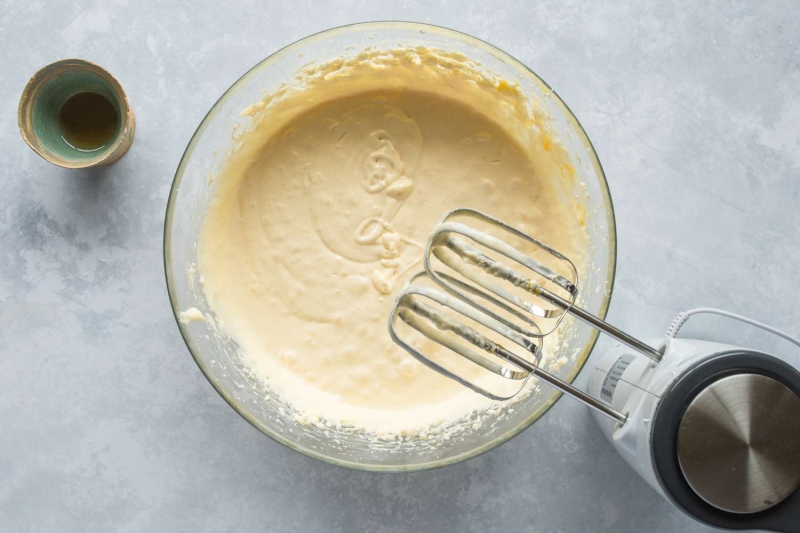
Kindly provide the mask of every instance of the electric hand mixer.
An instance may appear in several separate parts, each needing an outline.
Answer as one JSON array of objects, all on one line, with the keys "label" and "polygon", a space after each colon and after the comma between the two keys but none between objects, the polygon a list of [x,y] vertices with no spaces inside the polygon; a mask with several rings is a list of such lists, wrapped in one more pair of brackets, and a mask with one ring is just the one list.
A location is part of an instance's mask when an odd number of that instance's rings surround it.
[{"label": "electric hand mixer", "polygon": [[[674,337],[682,325],[695,312],[713,312],[757,326],[800,346],[799,341],[771,327],[724,311],[703,308],[678,315],[665,338],[648,344],[626,334],[576,305],[579,293],[576,268],[568,258],[530,236],[484,213],[460,208],[445,215],[429,239],[424,256],[425,271],[413,277],[396,298],[389,324],[391,338],[423,364],[494,400],[507,400],[522,392],[531,376],[535,377],[589,406],[602,430],[626,461],[653,487],[689,515],[712,526],[734,529],[764,529],[800,533],[800,373],[788,363],[770,355],[733,346]],[[567,313],[620,342],[600,358],[585,393],[539,367],[546,336],[554,333]],[[459,365],[438,350],[425,350],[434,342],[472,363]],[[476,222],[502,238],[474,228]],[[458,221],[466,217],[473,225]]]}]

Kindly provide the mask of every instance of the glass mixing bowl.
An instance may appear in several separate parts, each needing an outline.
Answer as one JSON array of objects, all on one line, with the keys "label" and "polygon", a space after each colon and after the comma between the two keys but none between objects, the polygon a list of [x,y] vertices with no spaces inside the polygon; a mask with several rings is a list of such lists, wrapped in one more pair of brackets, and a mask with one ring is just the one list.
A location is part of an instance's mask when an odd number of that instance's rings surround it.
[{"label": "glass mixing bowl", "polygon": [[[195,361],[218,393],[245,419],[268,436],[303,454],[340,466],[373,471],[414,471],[444,466],[474,457],[511,439],[539,419],[559,398],[561,394],[542,385],[541,390],[516,403],[514,411],[505,409],[479,424],[465,424],[448,439],[430,443],[417,435],[385,440],[353,431],[295,421],[295,413],[250,373],[240,360],[235,342],[220,335],[203,293],[196,264],[198,237],[207,207],[213,199],[213,176],[233,143],[232,131],[246,126],[248,117],[240,117],[240,111],[289,80],[303,65],[356,54],[366,47],[395,48],[399,45],[422,46],[463,53],[485,69],[515,82],[551,117],[551,132],[570,154],[578,178],[574,183],[574,195],[586,201],[586,225],[589,236],[589,265],[581,280],[582,306],[604,319],[612,290],[616,261],[616,239],[614,213],[606,179],[594,150],[579,122],[549,86],[527,67],[504,52],[469,35],[434,26],[412,23],[383,22],[352,25],[328,30],[293,43],[264,60],[235,82],[210,110],[191,139],[176,172],[167,207],[164,238],[165,271],[172,307],[177,319],[181,311],[197,307],[208,320],[177,324]],[[567,319],[565,327],[571,336],[569,353],[554,354],[567,360],[554,374],[571,383],[584,364],[597,339],[597,332]]]}]

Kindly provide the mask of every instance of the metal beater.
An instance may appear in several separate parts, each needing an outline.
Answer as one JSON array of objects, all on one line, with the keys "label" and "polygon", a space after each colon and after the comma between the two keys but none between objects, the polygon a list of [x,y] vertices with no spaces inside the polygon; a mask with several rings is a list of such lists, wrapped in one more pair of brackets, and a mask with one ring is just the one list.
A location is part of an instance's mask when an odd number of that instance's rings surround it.
[{"label": "metal beater", "polygon": [[[556,250],[494,217],[472,209],[460,208],[447,213],[429,238],[423,258],[425,271],[411,279],[396,299],[390,319],[390,334],[393,340],[423,364],[494,400],[508,400],[518,394],[532,375],[620,423],[625,423],[627,416],[537,366],[541,358],[541,339],[554,331],[567,313],[658,363],[662,357],[661,352],[576,306],[578,275],[573,263]],[[490,372],[507,379],[521,382],[511,393],[489,390],[484,386],[462,376],[433,360],[402,338],[397,327],[397,318],[427,338],[446,347]],[[503,240],[454,220],[463,216],[497,228],[529,245],[560,266],[565,275],[520,251]],[[513,352],[468,324],[450,315],[454,313],[493,331],[524,349],[524,357]],[[527,270],[525,274],[487,255],[484,250],[496,252]],[[529,295],[553,306],[548,309],[524,299],[518,292]],[[421,285],[419,279],[426,275],[445,291]],[[435,268],[432,263],[433,257],[459,277]],[[517,294],[498,284],[497,279],[519,289]],[[537,321],[551,323],[548,331],[542,332]],[[497,359],[509,363],[513,368],[499,363]],[[454,335],[467,342],[461,344]]]}]

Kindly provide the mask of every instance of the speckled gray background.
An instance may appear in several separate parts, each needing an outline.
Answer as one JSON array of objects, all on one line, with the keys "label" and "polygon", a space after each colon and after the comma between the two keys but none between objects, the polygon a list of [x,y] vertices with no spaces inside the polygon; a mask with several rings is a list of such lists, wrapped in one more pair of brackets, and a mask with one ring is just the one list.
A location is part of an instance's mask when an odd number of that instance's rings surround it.
[{"label": "speckled gray background", "polygon": [[[632,2],[628,5],[589,1],[497,2],[359,1],[338,4],[306,1],[166,2],[131,0],[56,2],[3,0],[0,10],[0,475],[0,531],[417,531],[562,531],[668,532],[704,530],[662,500],[625,465],[601,436],[583,407],[563,399],[545,418],[513,441],[480,458],[438,471],[404,475],[373,475],[334,468],[299,455],[261,436],[219,398],[189,357],[170,312],[162,266],[162,224],[170,183],[186,143],[208,108],[235,79],[264,57],[294,40],[331,26],[376,19],[404,19],[442,24],[486,39],[527,63],[555,88],[583,123],[607,172],[616,207],[619,236],[618,282],[609,318],[640,335],[660,336],[677,310],[703,305],[722,306],[800,333],[798,264],[800,260],[800,5],[795,1]],[[15,118],[18,99],[27,78],[42,65],[66,57],[83,57],[107,67],[125,86],[138,121],[136,139],[128,155],[108,169],[72,172],[53,167],[34,154],[20,139]],[[721,322],[700,318],[690,333],[703,335]],[[712,338],[736,339],[739,331],[721,328]]]}]

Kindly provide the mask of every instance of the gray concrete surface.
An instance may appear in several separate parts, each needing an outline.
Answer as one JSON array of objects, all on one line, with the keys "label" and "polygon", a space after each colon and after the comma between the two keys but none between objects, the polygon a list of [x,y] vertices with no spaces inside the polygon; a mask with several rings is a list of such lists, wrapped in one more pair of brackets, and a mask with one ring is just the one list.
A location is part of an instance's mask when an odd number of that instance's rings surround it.
[{"label": "gray concrete surface", "polygon": [[[263,57],[295,40],[334,25],[378,19],[418,20],[456,28],[492,42],[532,67],[565,99],[588,131],[607,173],[616,205],[619,236],[619,269],[610,318],[638,335],[659,336],[677,311],[705,304],[746,313],[799,333],[800,197],[800,8],[794,1],[632,2],[628,4],[585,1],[497,2],[359,1],[341,3],[304,1],[170,2],[115,0],[105,2],[3,1],[0,10],[0,498],[0,531],[302,531],[661,532],[705,530],[661,499],[620,460],[578,404],[563,400],[541,421],[505,446],[467,463],[432,472],[403,475],[373,475],[334,468],[296,454],[260,435],[218,397],[189,357],[170,312],[162,268],[162,226],[169,187],[183,149],[208,108],[234,80]],[[23,144],[15,121],[18,98],[28,77],[42,65],[64,57],[83,57],[105,66],[123,82],[139,122],[132,150],[117,164],[102,170],[70,172],[49,165]],[[714,338],[756,338],[709,318],[693,327],[694,333]]]}]

